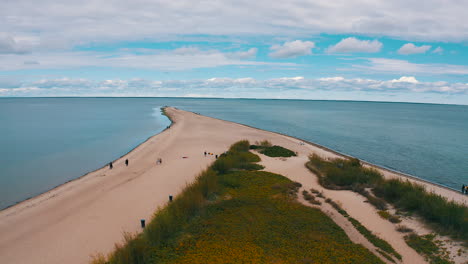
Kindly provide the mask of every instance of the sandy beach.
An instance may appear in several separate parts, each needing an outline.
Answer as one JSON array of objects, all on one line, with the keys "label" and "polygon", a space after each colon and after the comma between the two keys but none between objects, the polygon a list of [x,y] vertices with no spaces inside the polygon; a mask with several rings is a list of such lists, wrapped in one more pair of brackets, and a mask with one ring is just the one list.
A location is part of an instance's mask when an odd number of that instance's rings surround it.
[{"label": "sandy beach", "polygon": [[[0,263],[88,263],[92,255],[98,253],[109,253],[114,248],[114,244],[122,241],[124,232],[141,232],[140,219],[149,220],[158,207],[164,206],[168,201],[168,195],[177,195],[187,183],[192,182],[199,173],[215,160],[214,155],[203,156],[204,151],[220,154],[236,141],[247,139],[252,142],[266,140],[297,152],[299,156],[286,159],[270,158],[260,154],[264,166],[265,170],[281,174],[301,183],[304,189],[314,188],[322,191],[325,196],[339,202],[350,215],[376,234],[390,243],[403,258],[403,263],[426,263],[423,258],[404,242],[403,235],[395,230],[393,224],[379,217],[374,208],[361,196],[350,191],[336,191],[323,189],[318,183],[316,176],[304,167],[309,154],[315,153],[323,157],[334,158],[340,155],[309,143],[302,144],[301,140],[283,135],[208,117],[172,108],[166,108],[166,112],[174,122],[170,128],[151,138],[126,155],[115,161],[113,169],[105,167],[0,212]],[[412,178],[410,180],[425,185],[427,189],[459,203],[468,204],[468,197],[455,191]],[[383,169],[378,168],[387,178],[404,177],[406,176]],[[359,235],[346,232],[355,243],[364,243]],[[129,167],[125,166],[124,160],[129,158]],[[155,163],[159,158],[163,159],[161,164]],[[346,230],[346,222],[341,227]]]}]

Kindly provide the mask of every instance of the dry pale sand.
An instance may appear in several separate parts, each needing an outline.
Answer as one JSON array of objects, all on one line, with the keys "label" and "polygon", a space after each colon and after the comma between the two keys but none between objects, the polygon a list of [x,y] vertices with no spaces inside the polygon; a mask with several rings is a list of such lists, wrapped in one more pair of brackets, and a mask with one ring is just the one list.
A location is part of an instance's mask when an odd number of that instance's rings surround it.
[{"label": "dry pale sand", "polygon": [[[336,154],[311,144],[302,145],[298,139],[229,122],[206,117],[168,107],[167,111],[175,123],[167,130],[151,138],[128,154],[114,162],[114,169],[110,170],[105,167],[34,198],[28,200],[0,212],[0,263],[88,263],[91,255],[98,252],[109,253],[113,248],[115,243],[122,241],[123,232],[141,232],[140,219],[150,219],[157,208],[166,204],[169,195],[177,195],[187,183],[193,181],[197,174],[215,160],[213,156],[204,157],[203,152],[223,153],[232,143],[245,138],[252,142],[265,139],[298,152],[299,156],[285,161],[262,156],[262,162],[269,171],[280,173],[303,184],[306,189],[312,187],[322,190],[326,196],[341,203],[344,209],[368,228],[389,242],[402,255],[405,263],[422,263],[423,259],[403,242],[402,235],[394,231],[394,226],[377,215],[374,209],[359,196],[352,192],[324,190],[318,185],[316,177],[303,167],[308,155],[313,152],[326,157],[335,157]],[[467,197],[456,192],[426,183],[422,183],[430,189],[448,198],[467,204]],[[400,177],[402,176],[385,171],[386,177]],[[126,168],[123,162],[127,157],[131,164]],[[163,164],[156,165],[157,158],[162,158]],[[353,237],[354,242],[360,240]]]}]

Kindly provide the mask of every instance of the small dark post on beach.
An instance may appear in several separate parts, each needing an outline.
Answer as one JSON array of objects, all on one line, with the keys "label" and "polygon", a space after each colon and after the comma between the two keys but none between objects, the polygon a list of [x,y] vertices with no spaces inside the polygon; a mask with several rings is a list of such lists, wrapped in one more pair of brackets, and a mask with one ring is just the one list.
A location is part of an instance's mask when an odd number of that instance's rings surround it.
[{"label": "small dark post on beach", "polygon": [[141,227],[144,228],[145,228],[145,219],[141,219]]},{"label": "small dark post on beach", "polygon": [[204,155],[206,158],[207,153],[205,150]]},{"label": "small dark post on beach", "polygon": [[215,155],[216,160],[218,157],[218,155]]},{"label": "small dark post on beach", "polygon": [[127,158],[125,161],[126,166],[128,166],[129,162]]},{"label": "small dark post on beach", "polygon": [[109,164],[109,169],[112,169],[113,167],[113,163],[111,161]]},{"label": "small dark post on beach", "polygon": [[173,198],[173,196],[171,195],[169,195],[169,201],[172,202]]}]

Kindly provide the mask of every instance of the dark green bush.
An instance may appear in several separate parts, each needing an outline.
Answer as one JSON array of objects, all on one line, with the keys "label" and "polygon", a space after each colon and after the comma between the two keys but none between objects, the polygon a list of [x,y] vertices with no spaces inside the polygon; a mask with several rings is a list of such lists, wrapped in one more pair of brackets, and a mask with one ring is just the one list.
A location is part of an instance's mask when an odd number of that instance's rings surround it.
[{"label": "dark green bush", "polygon": [[274,157],[287,157],[296,156],[295,152],[292,151],[288,149],[284,148],[280,146],[275,145],[275,146],[261,148],[260,153],[261,153],[267,156]]}]

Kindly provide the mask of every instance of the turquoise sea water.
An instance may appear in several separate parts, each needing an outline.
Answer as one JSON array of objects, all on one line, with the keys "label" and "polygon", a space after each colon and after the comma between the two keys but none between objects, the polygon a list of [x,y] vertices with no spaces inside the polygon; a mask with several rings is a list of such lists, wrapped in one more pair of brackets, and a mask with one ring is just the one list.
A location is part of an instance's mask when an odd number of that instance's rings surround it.
[{"label": "turquoise sea water", "polygon": [[126,153],[149,137],[161,131],[169,124],[169,120],[160,114],[159,107],[168,105],[214,117],[286,134],[307,140],[379,165],[410,174],[458,190],[463,183],[468,184],[468,106],[421,104],[331,101],[220,99],[135,98],[1,98],[0,103],[0,209],[45,191],[100,167]]}]

